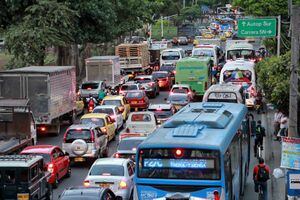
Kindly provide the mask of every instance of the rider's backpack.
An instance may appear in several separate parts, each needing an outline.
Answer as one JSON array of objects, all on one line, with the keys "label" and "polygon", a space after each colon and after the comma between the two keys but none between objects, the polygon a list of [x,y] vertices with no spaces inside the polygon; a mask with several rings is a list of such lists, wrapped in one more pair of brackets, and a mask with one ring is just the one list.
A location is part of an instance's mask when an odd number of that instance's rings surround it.
[{"label": "rider's backpack", "polygon": [[266,182],[269,178],[269,172],[267,170],[265,166],[262,166],[258,165],[257,181],[262,182]]}]

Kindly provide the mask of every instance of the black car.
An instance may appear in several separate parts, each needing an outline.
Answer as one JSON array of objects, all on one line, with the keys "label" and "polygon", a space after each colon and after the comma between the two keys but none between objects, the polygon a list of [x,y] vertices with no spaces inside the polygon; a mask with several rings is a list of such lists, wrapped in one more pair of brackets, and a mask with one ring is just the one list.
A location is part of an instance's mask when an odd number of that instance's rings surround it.
[{"label": "black car", "polygon": [[65,189],[61,195],[59,195],[59,200],[83,200],[81,199],[88,200],[116,200],[118,199],[115,195],[109,188],[93,187],[88,187],[78,186],[76,187],[72,187]]}]

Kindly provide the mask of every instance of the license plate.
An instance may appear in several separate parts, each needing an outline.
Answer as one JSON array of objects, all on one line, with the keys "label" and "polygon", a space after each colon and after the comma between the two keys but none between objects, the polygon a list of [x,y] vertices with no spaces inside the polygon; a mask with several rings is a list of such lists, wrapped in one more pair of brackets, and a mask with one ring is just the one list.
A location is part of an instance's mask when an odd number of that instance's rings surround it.
[{"label": "license plate", "polygon": [[78,157],[73,160],[76,162],[82,162],[86,160],[84,159],[86,158]]},{"label": "license plate", "polygon": [[20,200],[29,200],[29,194],[27,193],[19,193],[21,194],[17,194],[17,199]]},{"label": "license plate", "polygon": [[103,183],[99,184],[99,186],[105,188],[109,188],[110,186],[110,184],[106,183]]},{"label": "license plate", "polygon": [[137,101],[132,101],[132,104],[137,104]]}]

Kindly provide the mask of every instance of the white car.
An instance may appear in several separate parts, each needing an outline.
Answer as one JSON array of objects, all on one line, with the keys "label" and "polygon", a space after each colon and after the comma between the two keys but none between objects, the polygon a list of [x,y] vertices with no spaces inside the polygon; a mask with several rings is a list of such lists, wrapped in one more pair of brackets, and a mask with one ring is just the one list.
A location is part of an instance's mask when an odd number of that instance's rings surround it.
[{"label": "white car", "polygon": [[126,127],[119,137],[122,138],[122,134],[135,133],[139,133],[144,135],[142,136],[146,136],[152,133],[157,127],[157,120],[154,113],[149,111],[142,111],[140,112],[133,112],[129,114],[128,119],[126,123]]},{"label": "white car", "polygon": [[83,184],[87,187],[92,186],[96,186],[100,187],[109,188],[114,192],[117,197],[121,197],[123,200],[127,200],[132,199],[133,195],[134,184],[133,180],[135,167],[134,162],[129,159],[117,158],[103,158],[96,160],[90,169],[86,178],[85,179]]},{"label": "white car", "polygon": [[173,85],[170,91],[170,94],[178,93],[182,93],[187,94],[189,95],[191,100],[193,100],[195,95],[195,94],[191,88],[190,85],[186,84],[176,84],[174,85]]},{"label": "white car", "polygon": [[103,113],[107,114],[112,118],[115,120],[114,124],[117,131],[123,127],[123,120],[122,113],[119,111],[118,106],[114,105],[99,105],[101,106],[96,106],[93,111],[93,113]]}]

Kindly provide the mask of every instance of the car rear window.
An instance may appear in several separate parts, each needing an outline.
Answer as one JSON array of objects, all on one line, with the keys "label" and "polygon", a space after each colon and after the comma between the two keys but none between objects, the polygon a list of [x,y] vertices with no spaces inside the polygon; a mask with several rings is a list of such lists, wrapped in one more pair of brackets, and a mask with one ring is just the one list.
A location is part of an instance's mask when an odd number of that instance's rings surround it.
[{"label": "car rear window", "polygon": [[121,140],[118,147],[118,151],[131,150],[132,150],[136,149],[139,144],[143,142],[143,139],[139,139],[134,140]]},{"label": "car rear window", "polygon": [[82,84],[82,87],[80,88],[85,89],[97,89],[99,85],[99,83],[86,83]]},{"label": "car rear window", "polygon": [[78,129],[70,129],[72,130],[68,130],[67,134],[66,132],[65,142],[67,143],[71,143],[75,140],[78,139],[82,139],[88,142],[89,141],[91,141],[91,134],[90,130]]},{"label": "car rear window", "polygon": [[143,93],[141,92],[129,92],[126,94],[126,98],[142,98],[143,97]]},{"label": "car rear window", "polygon": [[121,100],[103,100],[102,106],[103,105],[112,105],[121,106],[122,104],[121,105]]},{"label": "car rear window", "polygon": [[175,66],[170,65],[172,66],[168,65],[163,65],[160,67],[160,71],[164,71],[173,72],[171,71],[175,70]]},{"label": "car rear window", "polygon": [[121,88],[121,90],[137,90],[138,89],[137,85],[122,85]]},{"label": "car rear window", "polygon": [[151,115],[149,114],[132,114],[131,119],[131,121],[136,122],[147,122],[151,121]]},{"label": "car rear window", "polygon": [[154,73],[152,74],[154,78],[165,78],[169,75],[166,73],[162,73],[156,72],[158,73]]},{"label": "car rear window", "polygon": [[109,115],[113,115],[114,113],[112,108],[95,108],[93,111],[93,113],[104,113]]},{"label": "car rear window", "polygon": [[105,125],[104,119],[100,118],[84,118],[80,120],[81,124],[89,124],[91,123],[96,125],[100,127],[106,126]]},{"label": "car rear window", "polygon": [[22,155],[35,155],[42,156],[43,157],[44,163],[50,163],[51,161],[50,155],[48,154],[33,153],[22,153]]},{"label": "car rear window", "polygon": [[102,165],[94,165],[91,170],[89,175],[95,175],[102,176],[100,175],[107,176],[124,176],[124,167],[120,165],[104,165],[100,164]]},{"label": "car rear window", "polygon": [[173,88],[172,92],[175,93],[188,93],[189,90],[186,88]]}]

